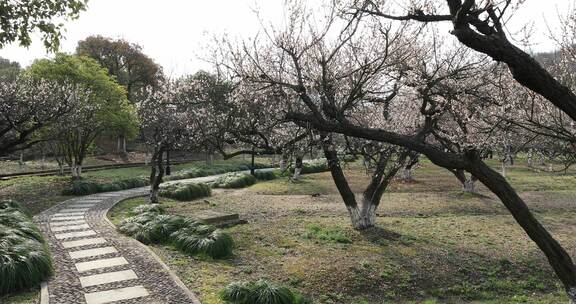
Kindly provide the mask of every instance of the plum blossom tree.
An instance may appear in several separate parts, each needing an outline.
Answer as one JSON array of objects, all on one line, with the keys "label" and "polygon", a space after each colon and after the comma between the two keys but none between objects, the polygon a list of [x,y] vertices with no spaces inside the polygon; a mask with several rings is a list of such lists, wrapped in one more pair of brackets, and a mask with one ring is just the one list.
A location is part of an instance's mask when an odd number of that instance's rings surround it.
[{"label": "plum blossom tree", "polygon": [[[398,92],[397,81],[403,76],[402,65],[413,52],[407,47],[412,43],[400,33],[413,30],[408,28],[396,29],[385,26],[375,27],[365,26],[356,18],[344,22],[334,19],[335,10],[327,12],[326,27],[307,36],[304,32],[310,31],[305,21],[308,15],[297,9],[288,16],[290,22],[286,30],[271,29],[266,32],[270,42],[255,40],[237,47],[227,44],[228,61],[225,65],[242,81],[238,88],[250,100],[264,101],[253,96],[275,95],[281,97],[274,100],[275,113],[280,111],[287,119],[297,123],[304,128],[315,128],[294,117],[295,113],[310,112],[315,116],[336,121],[351,119],[363,126],[382,126],[405,131],[414,130],[414,120],[408,118],[413,112],[401,112],[390,106],[390,102]],[[347,182],[339,163],[337,143],[331,130],[321,129],[319,142],[327,159],[335,183],[349,212],[353,226],[358,229],[365,229],[374,226],[376,210],[383,192],[406,158],[406,152],[384,145],[374,150],[376,169],[361,201],[357,201]],[[369,36],[387,46],[383,48],[374,48],[375,42],[356,38],[364,35]],[[339,22],[342,27],[341,32],[331,25]],[[268,103],[261,103],[262,109],[269,109]],[[372,114],[376,113],[391,112],[378,117]],[[337,38],[332,41],[329,37],[329,31]]]},{"label": "plum blossom tree", "polygon": [[165,154],[172,150],[184,147],[190,147],[190,143],[198,143],[198,127],[197,112],[190,111],[187,102],[181,98],[182,92],[191,89],[186,87],[189,83],[181,82],[173,80],[167,80],[155,89],[150,89],[145,99],[138,104],[138,112],[141,123],[141,128],[146,144],[152,147],[150,182],[150,203],[159,203],[158,193],[165,174],[165,169],[163,161]]},{"label": "plum blossom tree", "polygon": [[16,151],[28,148],[42,140],[37,135],[39,131],[56,123],[63,117],[67,115],[74,109],[78,100],[86,93],[70,83],[61,83],[44,79],[36,79],[27,75],[21,75],[17,78],[9,77],[0,79],[0,157]]},{"label": "plum blossom tree", "polygon": [[[318,132],[327,134],[336,133],[401,146],[406,149],[424,154],[434,163],[451,171],[460,170],[468,172],[498,196],[517,222],[544,253],[568,293],[570,300],[576,297],[576,269],[568,253],[539,222],[506,179],[484,163],[482,157],[490,132],[486,132],[485,115],[494,103],[486,91],[492,89],[484,83],[478,84],[476,80],[489,81],[490,70],[475,69],[484,58],[462,61],[460,55],[444,51],[440,65],[434,65],[423,74],[440,69],[430,74],[442,84],[430,87],[416,78],[410,76],[422,61],[426,62],[427,49],[438,49],[439,45],[429,44],[422,52],[418,46],[433,40],[422,35],[422,30],[401,21],[394,25],[364,16],[365,8],[343,19],[335,17],[334,11],[315,15],[315,25],[308,23],[308,11],[299,7],[288,15],[286,28],[266,31],[266,41],[254,39],[237,47],[229,47],[225,50],[230,53],[228,66],[242,79],[245,93],[270,89],[282,90],[287,97],[282,107],[286,110],[286,118],[297,124],[314,128]],[[505,48],[502,54],[487,54],[507,62],[517,80],[544,96],[572,117],[571,94],[529,57],[519,54],[509,57],[508,51],[522,52],[506,41],[498,31],[499,24],[491,25],[479,20],[470,6],[475,1],[449,1],[452,16],[437,18],[453,20],[459,40],[488,52],[492,46]],[[392,117],[398,125],[389,123],[387,119],[370,120],[368,125],[358,119],[369,112]],[[393,93],[399,82],[406,85],[397,95]],[[485,25],[497,36],[486,38]],[[480,12],[492,15],[494,6],[490,6]],[[328,16],[324,23],[318,21],[319,15]],[[516,67],[518,57],[526,66]],[[541,84],[543,88],[534,88],[532,81]],[[470,24],[478,29],[479,34],[469,28]],[[457,74],[449,73],[459,66]],[[477,70],[484,71],[481,76],[476,75]],[[414,12],[417,18],[422,12]],[[390,116],[389,110],[397,111]],[[550,88],[558,90],[551,93]]]}]

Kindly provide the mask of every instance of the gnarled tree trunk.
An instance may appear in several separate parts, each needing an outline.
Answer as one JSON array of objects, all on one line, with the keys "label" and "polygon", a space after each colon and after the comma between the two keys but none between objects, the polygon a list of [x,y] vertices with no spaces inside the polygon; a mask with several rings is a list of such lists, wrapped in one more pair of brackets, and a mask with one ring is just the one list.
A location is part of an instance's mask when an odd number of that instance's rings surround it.
[{"label": "gnarled tree trunk", "polygon": [[376,216],[376,212],[382,196],[387,187],[399,169],[403,164],[406,157],[404,154],[401,158],[390,170],[386,171],[387,164],[390,160],[390,154],[385,152],[381,153],[370,183],[363,193],[362,200],[358,205],[355,195],[349,185],[340,165],[336,150],[329,139],[323,140],[323,148],[333,180],[344,202],[349,213],[352,225],[355,229],[362,230],[370,228],[375,226]]}]

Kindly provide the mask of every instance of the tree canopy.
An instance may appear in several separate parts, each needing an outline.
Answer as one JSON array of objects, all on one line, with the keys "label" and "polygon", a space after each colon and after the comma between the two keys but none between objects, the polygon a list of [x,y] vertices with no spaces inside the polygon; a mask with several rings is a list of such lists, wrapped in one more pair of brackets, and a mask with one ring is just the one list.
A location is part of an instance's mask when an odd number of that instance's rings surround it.
[{"label": "tree canopy", "polygon": [[116,40],[100,36],[91,36],[79,42],[76,51],[78,55],[90,57],[99,62],[103,67],[107,69],[109,74],[115,76],[117,81],[126,88],[128,99],[133,102],[140,98],[145,88],[150,87],[158,87],[160,81],[162,77],[162,68],[149,57],[142,52],[141,46],[122,39]]},{"label": "tree canopy", "polygon": [[87,0],[69,0],[65,1],[57,0],[33,0],[21,1],[10,0],[6,1],[0,1],[0,48],[10,43],[17,41],[23,46],[29,46],[32,42],[30,33],[37,30],[41,33],[44,44],[47,49],[55,51],[59,48],[60,42],[62,35],[63,24],[56,20],[63,18],[68,19],[77,18],[80,12],[86,9]]},{"label": "tree canopy", "polygon": [[64,83],[71,83],[86,90],[89,94],[79,102],[76,107],[70,114],[63,117],[51,128],[44,132],[61,143],[60,152],[64,154],[65,159],[72,168],[81,168],[83,160],[89,148],[98,136],[106,133],[111,134],[122,134],[136,136],[138,128],[138,120],[134,106],[130,104],[126,98],[125,90],[93,59],[83,56],[78,56],[58,54],[55,58],[38,60],[29,68],[28,73],[36,77]]}]

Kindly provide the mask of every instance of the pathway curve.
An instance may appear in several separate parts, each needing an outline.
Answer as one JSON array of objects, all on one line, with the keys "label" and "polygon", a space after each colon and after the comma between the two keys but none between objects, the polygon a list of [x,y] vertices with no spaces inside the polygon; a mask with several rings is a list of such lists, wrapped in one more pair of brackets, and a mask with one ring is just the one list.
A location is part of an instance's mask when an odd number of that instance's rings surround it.
[{"label": "pathway curve", "polygon": [[[147,195],[149,187],[90,195],[68,200],[43,212],[34,219],[46,237],[53,257],[55,275],[48,281],[47,288],[49,295],[47,299],[44,289],[41,304],[73,304],[84,303],[89,304],[112,303],[168,303],[172,304],[187,303],[200,303],[184,285],[148,248],[137,241],[118,233],[115,228],[106,218],[106,214],[110,208],[120,201],[130,198]],[[170,182],[169,183],[211,182],[222,175],[209,176]]]}]

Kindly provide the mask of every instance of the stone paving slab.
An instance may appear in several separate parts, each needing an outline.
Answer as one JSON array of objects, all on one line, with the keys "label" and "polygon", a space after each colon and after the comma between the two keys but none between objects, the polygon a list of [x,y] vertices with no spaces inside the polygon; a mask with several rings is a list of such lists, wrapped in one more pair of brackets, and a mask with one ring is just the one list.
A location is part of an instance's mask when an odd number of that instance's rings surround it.
[{"label": "stone paving slab", "polygon": [[83,214],[82,216],[57,216],[52,218],[53,221],[60,221],[77,220],[84,219],[84,218]]},{"label": "stone paving slab", "polygon": [[78,263],[75,264],[76,269],[80,272],[84,272],[96,269],[102,268],[106,268],[128,264],[128,261],[123,257],[117,257],[113,258],[103,259],[91,261]]},{"label": "stone paving slab", "polygon": [[88,223],[84,219],[80,220],[62,221],[57,222],[53,222],[49,225],[52,227],[66,226],[73,225],[84,224]]},{"label": "stone paving slab", "polygon": [[83,230],[88,229],[90,228],[88,224],[80,224],[78,225],[64,225],[53,227],[50,229],[54,232],[58,232],[74,230]]},{"label": "stone paving slab", "polygon": [[68,208],[90,208],[96,205],[96,202],[91,202],[93,201],[86,202],[76,201],[76,202],[65,207]]},{"label": "stone paving slab", "polygon": [[135,287],[130,287],[99,292],[89,293],[85,293],[86,303],[89,304],[101,304],[130,299],[136,298],[145,297],[149,295],[148,291],[142,286],[133,286]]},{"label": "stone paving slab", "polygon": [[88,257],[92,257],[97,256],[104,255],[117,252],[116,248],[112,247],[113,246],[109,246],[107,247],[102,247],[98,248],[81,250],[77,251],[69,252],[70,255],[72,259],[80,259]]},{"label": "stone paving slab", "polygon": [[80,207],[78,208],[71,208],[61,209],[59,212],[60,214],[65,213],[67,214],[68,213],[85,212],[91,208],[89,207]]},{"label": "stone paving slab", "polygon": [[92,236],[96,235],[96,232],[92,230],[88,230],[84,231],[70,232],[67,233],[55,234],[55,238],[58,239],[78,238],[83,237]]},{"label": "stone paving slab", "polygon": [[65,248],[81,247],[82,246],[97,244],[106,243],[106,240],[103,238],[87,238],[89,239],[85,239],[74,241],[62,242],[62,246]]},{"label": "stone paving slab", "polygon": [[79,277],[82,287],[86,287],[105,284],[122,281],[129,280],[133,280],[138,278],[136,274],[133,270],[126,270],[122,271],[118,271],[99,274],[89,276]]},{"label": "stone paving slab", "polygon": [[53,218],[65,217],[74,216],[81,216],[85,215],[85,211],[74,211],[72,212],[65,212],[63,213],[61,212],[54,214]]}]

